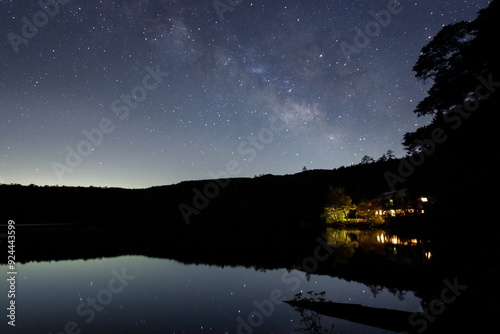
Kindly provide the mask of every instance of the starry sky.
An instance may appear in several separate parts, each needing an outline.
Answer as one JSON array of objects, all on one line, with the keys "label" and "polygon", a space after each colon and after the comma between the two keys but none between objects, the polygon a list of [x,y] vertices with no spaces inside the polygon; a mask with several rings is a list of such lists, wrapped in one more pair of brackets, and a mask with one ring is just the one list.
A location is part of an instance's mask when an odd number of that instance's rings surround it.
[{"label": "starry sky", "polygon": [[268,173],[278,175],[298,173],[305,166],[309,169],[330,169],[359,163],[364,155],[377,158],[390,149],[399,157],[405,155],[401,143],[404,134],[428,123],[430,119],[418,118],[412,111],[430,88],[415,78],[412,69],[422,49],[443,26],[462,20],[474,20],[479,10],[488,6],[488,0],[448,0],[444,1],[332,0],[142,0],[136,1],[86,0],[0,0],[0,183],[140,188],[222,176],[247,177]]}]

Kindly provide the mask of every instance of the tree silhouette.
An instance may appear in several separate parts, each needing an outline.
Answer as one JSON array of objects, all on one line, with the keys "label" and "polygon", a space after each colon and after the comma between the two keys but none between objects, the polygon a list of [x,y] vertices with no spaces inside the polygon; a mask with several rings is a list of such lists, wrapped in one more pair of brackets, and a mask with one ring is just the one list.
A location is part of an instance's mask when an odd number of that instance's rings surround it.
[{"label": "tree silhouette", "polygon": [[323,215],[323,219],[328,223],[345,221],[347,218],[350,210],[354,210],[356,206],[352,204],[352,198],[346,194],[344,188],[340,187],[333,188],[329,185],[329,190]]},{"label": "tree silhouette", "polygon": [[367,164],[375,162],[374,158],[371,157],[367,155],[363,156],[363,157],[361,161],[361,164]]},{"label": "tree silhouette", "polygon": [[386,161],[390,160],[395,159],[395,155],[394,155],[392,150],[388,150],[387,152],[380,157],[377,161],[378,162],[382,161]]},{"label": "tree silhouette", "polygon": [[[295,307],[295,310],[299,312],[301,318],[300,323],[305,326],[294,330],[293,333],[306,333],[310,334],[323,333],[333,333],[334,324],[329,328],[324,328],[322,324],[322,315],[312,310],[305,309],[300,307]],[[325,302],[326,300],[324,296],[326,292],[324,291],[318,293],[312,291],[308,291],[307,294],[310,297],[304,296],[302,292],[295,294],[293,301]]]},{"label": "tree silhouette", "polygon": [[385,155],[387,160],[391,160],[396,158],[393,151],[389,149],[386,153]]},{"label": "tree silhouette", "polygon": [[432,85],[428,92],[428,96],[419,102],[414,112],[419,116],[429,115],[434,116],[431,124],[405,134],[403,144],[410,153],[426,149],[424,142],[426,138],[431,138],[433,129],[437,126],[451,126],[446,121],[456,114],[465,117],[461,107],[468,104],[477,102],[478,77],[488,82],[496,82],[499,77],[499,69],[498,60],[500,56],[499,50],[491,45],[497,39],[498,25],[498,18],[500,14],[500,0],[493,0],[487,8],[480,11],[478,16],[474,21],[468,22],[462,21],[446,26],[421,50],[421,54],[413,69],[417,78],[425,82],[432,81]]}]

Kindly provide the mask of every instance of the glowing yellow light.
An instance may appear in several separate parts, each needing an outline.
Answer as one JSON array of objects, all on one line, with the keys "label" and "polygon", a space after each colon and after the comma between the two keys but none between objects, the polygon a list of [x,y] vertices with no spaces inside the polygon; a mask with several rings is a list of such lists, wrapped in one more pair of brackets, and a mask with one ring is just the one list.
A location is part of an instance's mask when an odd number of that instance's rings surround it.
[{"label": "glowing yellow light", "polygon": [[377,236],[377,241],[381,243],[385,243],[385,236],[384,234],[380,234],[378,235]]},{"label": "glowing yellow light", "polygon": [[421,202],[428,202],[428,198],[426,197],[421,197],[420,201],[421,199]]}]

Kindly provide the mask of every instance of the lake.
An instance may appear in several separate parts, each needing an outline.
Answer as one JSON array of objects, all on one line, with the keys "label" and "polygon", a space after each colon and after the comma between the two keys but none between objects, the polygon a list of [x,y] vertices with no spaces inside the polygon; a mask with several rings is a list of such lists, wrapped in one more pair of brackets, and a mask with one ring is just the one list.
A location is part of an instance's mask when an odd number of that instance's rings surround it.
[{"label": "lake", "polygon": [[[102,232],[88,231],[84,238],[76,239],[77,232],[65,230],[57,233],[50,229],[33,230],[28,228],[17,232],[18,241],[24,236],[36,246],[46,245],[44,252],[19,251],[21,258],[16,267],[16,333],[276,333],[313,333],[320,328],[323,333],[395,333],[385,326],[369,326],[373,310],[387,309],[401,311],[404,317],[418,314],[437,295],[433,287],[443,279],[434,274],[433,267],[434,256],[431,241],[414,238],[406,238],[380,230],[347,230],[325,229],[320,232],[295,265],[263,262],[255,249],[255,262],[220,264],[226,260],[208,261],[201,255],[199,260],[154,255],[157,248],[169,248],[158,240],[158,233],[147,231],[125,231],[119,236],[123,243],[117,248],[108,242],[117,231]],[[291,300],[360,305],[364,308],[358,319],[346,319],[341,312],[337,315],[319,310],[295,307],[286,302]],[[124,239],[124,235],[142,240],[144,244],[132,246],[130,242]],[[416,329],[424,323],[408,323],[408,329]],[[388,316],[381,322],[390,324],[393,320]],[[0,268],[5,274],[9,271],[4,263]],[[2,293],[2,304],[6,305],[6,294]],[[19,249],[28,245],[19,241]],[[54,245],[56,238],[61,242]]]}]

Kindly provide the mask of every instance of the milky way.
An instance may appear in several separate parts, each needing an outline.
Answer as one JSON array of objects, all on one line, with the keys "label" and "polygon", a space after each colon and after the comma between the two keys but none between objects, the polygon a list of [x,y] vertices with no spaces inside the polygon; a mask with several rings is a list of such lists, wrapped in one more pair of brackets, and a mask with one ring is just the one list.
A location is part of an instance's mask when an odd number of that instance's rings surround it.
[{"label": "milky way", "polygon": [[421,1],[323,1],[252,1],[248,0],[192,1],[159,0],[127,1],[90,1],[66,0],[0,1],[2,43],[0,53],[0,182],[45,185],[115,186],[133,188],[176,183],[185,180],[204,179],[223,174],[229,162],[238,163],[237,178],[271,173],[277,175],[297,173],[305,166],[309,169],[331,169],[358,163],[365,154],[377,158],[390,149],[398,156],[404,155],[401,143],[403,134],[429,122],[412,112],[429,87],[415,79],[412,70],[422,48],[445,25],[462,20],[471,20],[490,2],[485,0]]}]

